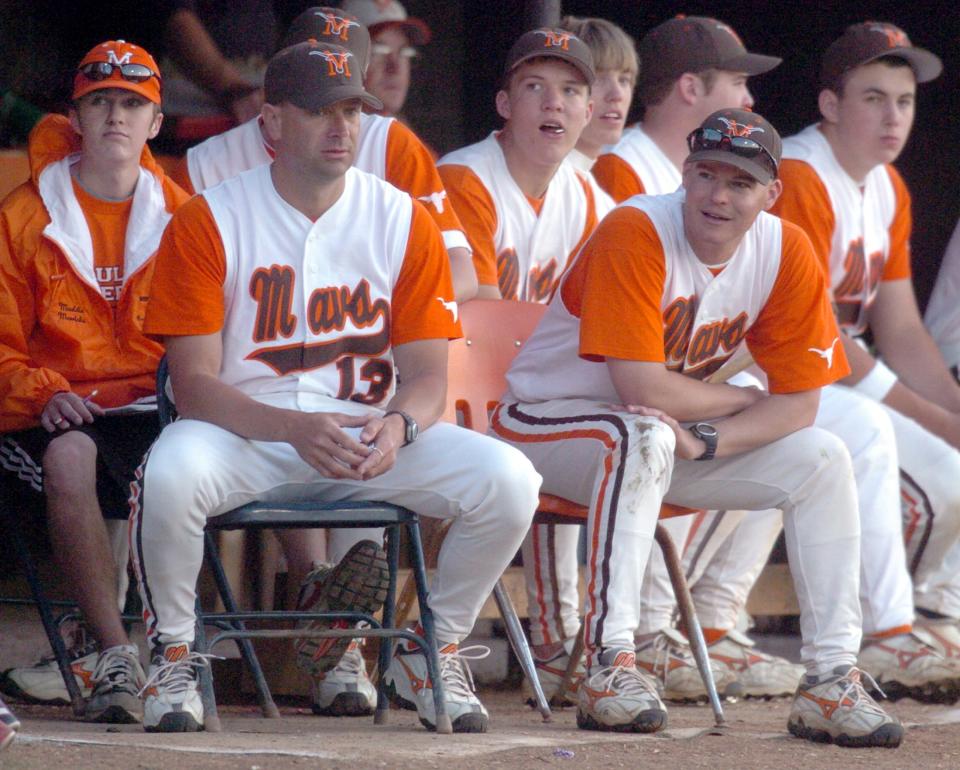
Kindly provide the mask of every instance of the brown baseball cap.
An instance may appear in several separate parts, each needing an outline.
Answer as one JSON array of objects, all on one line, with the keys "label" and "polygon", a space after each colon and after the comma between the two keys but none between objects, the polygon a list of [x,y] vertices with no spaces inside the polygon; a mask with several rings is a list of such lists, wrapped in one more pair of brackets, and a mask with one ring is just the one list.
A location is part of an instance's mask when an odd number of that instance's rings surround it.
[{"label": "brown baseball cap", "polygon": [[868,21],[849,26],[842,35],[829,46],[822,59],[820,78],[822,88],[835,90],[839,87],[843,77],[850,70],[885,56],[893,56],[905,60],[913,70],[917,83],[923,83],[933,80],[941,74],[943,67],[940,58],[925,49],[914,47],[905,32],[891,23]]},{"label": "brown baseball cap", "polygon": [[269,62],[264,79],[265,101],[271,104],[288,102],[306,110],[314,112],[341,100],[358,98],[375,110],[383,109],[381,101],[364,90],[362,76],[354,54],[346,48],[312,41],[308,41],[290,46],[277,53]]},{"label": "brown baseball cap", "polygon": [[82,59],[75,74],[72,99],[77,99],[96,90],[115,88],[131,91],[157,104],[161,103],[161,79],[159,69],[154,59],[145,49],[123,40],[110,40],[95,46]]},{"label": "brown baseball cap", "polygon": [[571,32],[558,28],[541,28],[524,33],[518,38],[509,51],[506,60],[505,72],[509,73],[525,61],[535,58],[544,57],[558,58],[576,67],[584,77],[589,86],[595,81],[595,75],[592,52],[586,44]]},{"label": "brown baseball cap", "polygon": [[686,162],[715,161],[732,165],[747,173],[763,184],[768,184],[776,178],[781,157],[782,147],[781,137],[774,127],[757,113],[741,109],[724,109],[713,113],[705,119],[699,128],[694,130],[688,137],[690,152]]},{"label": "brown baseball cap", "polygon": [[748,52],[736,32],[728,25],[713,18],[681,15],[664,22],[651,30],[641,39],[638,50],[640,61],[640,82],[646,85],[678,78],[685,73],[697,73],[711,68],[756,75],[772,70],[782,62],[781,58]]},{"label": "brown baseball cap", "polygon": [[355,15],[362,23],[366,25],[371,35],[375,35],[379,31],[388,27],[394,27],[400,29],[407,37],[412,45],[425,45],[431,40],[431,32],[427,24],[421,18],[409,17],[403,5],[395,0],[344,0],[344,8],[350,13]]},{"label": "brown baseball cap", "polygon": [[369,63],[370,49],[370,38],[367,27],[354,16],[339,8],[314,6],[306,9],[294,19],[282,40],[278,51],[295,44],[313,39],[319,42],[343,47],[350,51],[361,64],[364,73]]}]

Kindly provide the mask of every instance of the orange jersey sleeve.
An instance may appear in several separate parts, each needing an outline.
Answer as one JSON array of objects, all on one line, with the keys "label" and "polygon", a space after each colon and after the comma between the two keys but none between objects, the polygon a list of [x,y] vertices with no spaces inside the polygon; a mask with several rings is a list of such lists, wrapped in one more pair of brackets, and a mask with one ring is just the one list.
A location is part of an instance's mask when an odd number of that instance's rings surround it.
[{"label": "orange jersey sleeve", "polygon": [[224,285],[226,274],[226,257],[218,228],[204,196],[196,196],[177,210],[164,232],[157,255],[144,329],[146,333],[156,336],[201,335],[215,333],[222,329],[225,314]]},{"label": "orange jersey sleeve", "polygon": [[424,204],[442,232],[463,231],[463,227],[453,207],[449,204],[443,182],[430,152],[418,137],[402,122],[394,120],[388,130],[385,179],[396,187],[406,192]]},{"label": "orange jersey sleeve", "polygon": [[632,207],[617,208],[605,218],[585,245],[562,290],[562,297],[569,312],[580,316],[580,355],[589,360],[599,361],[608,357],[638,361],[665,362],[661,306],[666,272],[663,248],[654,226],[646,214]]},{"label": "orange jersey sleeve", "polygon": [[611,153],[600,155],[591,170],[600,187],[610,195],[615,202],[619,203],[636,194],[645,194],[645,189],[643,183],[632,167],[621,157]]},{"label": "orange jersey sleeve", "polygon": [[746,333],[746,342],[754,359],[767,376],[770,393],[792,393],[821,387],[845,377],[850,371],[827,292],[825,273],[820,269],[809,239],[800,228],[784,221],[783,228],[781,264],[772,291],[758,317]]},{"label": "orange jersey sleeve", "polygon": [[395,346],[408,342],[425,339],[452,339],[462,337],[454,297],[448,257],[439,230],[423,205],[414,200],[410,232],[402,266],[391,299],[391,344]]},{"label": "orange jersey sleeve", "polygon": [[489,192],[474,172],[464,165],[444,165],[437,167],[450,200],[462,224],[473,253],[474,264],[480,285],[498,285],[497,257],[494,240],[497,224],[497,216],[495,206]]},{"label": "orange jersey sleeve", "polygon": [[797,225],[806,232],[813,246],[815,255],[829,276],[829,262],[833,235],[836,224],[835,216],[827,190],[813,168],[805,162],[786,158],[780,165],[779,176],[783,185],[783,191],[772,209],[772,213]]},{"label": "orange jersey sleeve", "polygon": [[890,251],[882,275],[882,280],[886,281],[906,279],[911,278],[911,260],[910,239],[912,228],[911,197],[907,188],[901,176],[893,166],[887,166],[887,170],[894,188],[896,197],[896,208],[893,221],[889,229]]}]

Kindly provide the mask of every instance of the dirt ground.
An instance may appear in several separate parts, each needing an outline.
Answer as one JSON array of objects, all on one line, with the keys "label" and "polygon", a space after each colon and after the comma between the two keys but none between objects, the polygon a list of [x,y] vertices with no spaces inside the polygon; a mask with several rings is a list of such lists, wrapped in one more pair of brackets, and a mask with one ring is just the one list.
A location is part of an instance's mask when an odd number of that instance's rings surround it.
[{"label": "dirt ground", "polygon": [[791,737],[785,730],[790,700],[746,701],[724,704],[728,726],[720,735],[709,734],[713,715],[706,706],[670,706],[667,731],[651,736],[622,736],[577,730],[573,710],[556,711],[552,722],[544,725],[539,715],[522,704],[519,691],[486,690],[479,693],[491,714],[490,732],[484,735],[439,736],[425,732],[411,712],[391,711],[389,726],[374,726],[372,718],[319,718],[303,707],[283,706],[281,720],[263,720],[255,707],[230,706],[222,710],[224,732],[150,736],[137,726],[89,725],[73,721],[68,708],[14,705],[23,726],[15,743],[0,755],[3,770],[48,770],[52,768],[120,770],[187,768],[246,770],[337,767],[435,768],[560,767],[612,768],[646,766],[747,770],[804,768],[897,768],[912,766],[930,770],[960,767],[960,708],[919,704],[907,699],[887,706],[909,727],[901,749],[844,749],[814,744]]}]

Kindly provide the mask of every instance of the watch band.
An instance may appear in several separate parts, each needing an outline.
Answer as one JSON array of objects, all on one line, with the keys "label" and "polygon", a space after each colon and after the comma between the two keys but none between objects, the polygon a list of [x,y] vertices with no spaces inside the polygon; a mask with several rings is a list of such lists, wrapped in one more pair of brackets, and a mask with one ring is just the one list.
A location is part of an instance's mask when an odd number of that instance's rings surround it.
[{"label": "watch band", "polygon": [[384,419],[395,414],[401,417],[405,423],[404,446],[410,444],[417,438],[419,430],[417,423],[410,415],[400,410],[389,410],[384,415]]},{"label": "watch band", "polygon": [[708,461],[713,459],[716,452],[718,440],[718,433],[715,427],[707,423],[699,422],[690,427],[690,432],[705,443],[705,451],[698,457],[694,460],[701,461]]}]

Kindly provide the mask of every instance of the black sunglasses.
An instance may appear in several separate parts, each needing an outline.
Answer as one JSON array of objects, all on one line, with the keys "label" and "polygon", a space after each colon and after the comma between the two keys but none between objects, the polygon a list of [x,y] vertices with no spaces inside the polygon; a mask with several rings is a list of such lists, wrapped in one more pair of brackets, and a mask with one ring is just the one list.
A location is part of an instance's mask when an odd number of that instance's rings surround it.
[{"label": "black sunglasses", "polygon": [[757,141],[743,136],[732,136],[714,128],[699,128],[688,134],[687,141],[691,153],[700,151],[719,150],[731,152],[737,156],[749,159],[760,159],[775,178],[777,175],[778,165],[776,161],[767,149]]},{"label": "black sunglasses", "polygon": [[155,76],[160,81],[160,75],[152,71],[149,67],[139,64],[115,64],[107,62],[91,62],[79,68],[79,72],[89,79],[95,81],[102,81],[110,78],[115,70],[119,70],[121,77],[125,80],[135,83],[142,83]]}]

